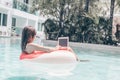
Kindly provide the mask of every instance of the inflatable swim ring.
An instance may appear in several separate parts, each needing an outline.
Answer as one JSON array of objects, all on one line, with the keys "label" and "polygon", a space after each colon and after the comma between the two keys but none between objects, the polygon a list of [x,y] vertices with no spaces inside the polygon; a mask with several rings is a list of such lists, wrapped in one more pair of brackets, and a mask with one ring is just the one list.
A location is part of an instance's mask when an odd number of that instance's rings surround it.
[{"label": "inflatable swim ring", "polygon": [[33,61],[41,63],[72,63],[76,62],[76,58],[74,54],[70,51],[66,50],[58,50],[48,53],[41,51],[35,51],[31,54],[22,53],[20,56],[20,60],[24,60]]},{"label": "inflatable swim ring", "polygon": [[24,69],[29,71],[30,69],[34,74],[34,72],[37,73],[41,73],[39,72],[44,73],[44,72],[46,73],[53,76],[67,76],[72,74],[71,70],[72,71],[73,71],[77,65],[76,57],[75,56],[71,51],[65,50],[56,50],[58,51],[54,51],[50,53],[46,53],[42,51],[35,51],[31,54],[27,54],[23,53],[20,55],[20,59],[22,63],[22,64],[24,67]]}]

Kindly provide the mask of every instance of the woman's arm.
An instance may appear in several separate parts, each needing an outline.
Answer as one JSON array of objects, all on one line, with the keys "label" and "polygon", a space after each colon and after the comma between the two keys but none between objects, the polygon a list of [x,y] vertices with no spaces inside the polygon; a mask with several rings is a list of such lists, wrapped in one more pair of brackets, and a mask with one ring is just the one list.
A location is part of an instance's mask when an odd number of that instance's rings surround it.
[{"label": "woman's arm", "polygon": [[77,61],[79,61],[79,59],[75,52],[74,52],[72,48],[68,47],[68,51],[69,50],[73,53],[76,58]]},{"label": "woman's arm", "polygon": [[50,48],[52,49],[44,47],[33,43],[28,43],[30,44],[27,44],[25,51],[28,53],[32,53],[34,51],[40,51],[51,52],[55,49]]},{"label": "woman's arm", "polygon": [[79,58],[78,57],[71,47],[65,47],[57,46],[56,48],[59,50],[66,50],[71,51],[76,58],[77,61],[79,61]]}]

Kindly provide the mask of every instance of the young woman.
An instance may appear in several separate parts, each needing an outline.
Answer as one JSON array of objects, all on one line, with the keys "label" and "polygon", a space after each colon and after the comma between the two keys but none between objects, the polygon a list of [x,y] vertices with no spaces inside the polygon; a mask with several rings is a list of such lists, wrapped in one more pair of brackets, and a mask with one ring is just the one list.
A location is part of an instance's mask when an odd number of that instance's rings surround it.
[{"label": "young woman", "polygon": [[70,47],[65,47],[65,48],[58,45],[56,48],[49,48],[41,46],[37,44],[33,43],[34,39],[35,39],[36,33],[35,29],[31,26],[28,26],[24,27],[24,28],[22,32],[21,45],[22,53],[28,53],[29,54],[34,52],[35,51],[43,51],[48,53],[56,50],[68,50],[72,52],[73,52],[74,56],[75,55],[77,61],[78,59],[78,58],[76,54],[74,52]]},{"label": "young woman", "polygon": [[33,42],[35,38],[36,34],[36,33],[35,29],[31,26],[28,26],[24,27],[24,28],[22,32],[21,45],[22,52],[27,53],[32,53],[34,51],[41,51],[50,52],[54,50],[54,49],[47,48],[34,43]]}]

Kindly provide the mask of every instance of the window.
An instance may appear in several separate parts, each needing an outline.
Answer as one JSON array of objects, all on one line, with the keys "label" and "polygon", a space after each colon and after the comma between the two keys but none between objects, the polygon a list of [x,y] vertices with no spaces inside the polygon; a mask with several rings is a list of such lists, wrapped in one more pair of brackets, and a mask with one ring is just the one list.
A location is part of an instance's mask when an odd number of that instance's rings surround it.
[{"label": "window", "polygon": [[1,24],[1,12],[0,14],[0,26]]},{"label": "window", "polygon": [[28,0],[24,0],[24,2],[28,4]]},{"label": "window", "polygon": [[14,26],[15,28],[16,24],[16,18],[12,18],[12,26]]},{"label": "window", "polygon": [[2,25],[3,26],[7,26],[7,14],[3,14]]},{"label": "window", "polygon": [[7,26],[7,14],[0,13],[0,25],[3,26]]},{"label": "window", "polygon": [[38,23],[38,31],[42,31],[41,25],[42,24]]}]

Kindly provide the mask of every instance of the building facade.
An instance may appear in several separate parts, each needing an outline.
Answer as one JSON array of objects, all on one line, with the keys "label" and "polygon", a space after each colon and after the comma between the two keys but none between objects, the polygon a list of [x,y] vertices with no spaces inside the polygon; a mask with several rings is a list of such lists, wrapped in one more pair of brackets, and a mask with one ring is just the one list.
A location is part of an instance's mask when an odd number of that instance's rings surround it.
[{"label": "building facade", "polygon": [[34,26],[37,31],[37,32],[41,34],[41,33],[43,30],[42,24],[45,20],[46,19],[42,16],[37,15],[39,14],[38,11],[37,11],[33,13],[32,10],[32,6],[33,0],[0,0],[0,36],[8,37],[13,36],[20,36],[21,34],[22,29],[26,26],[29,25]]}]

